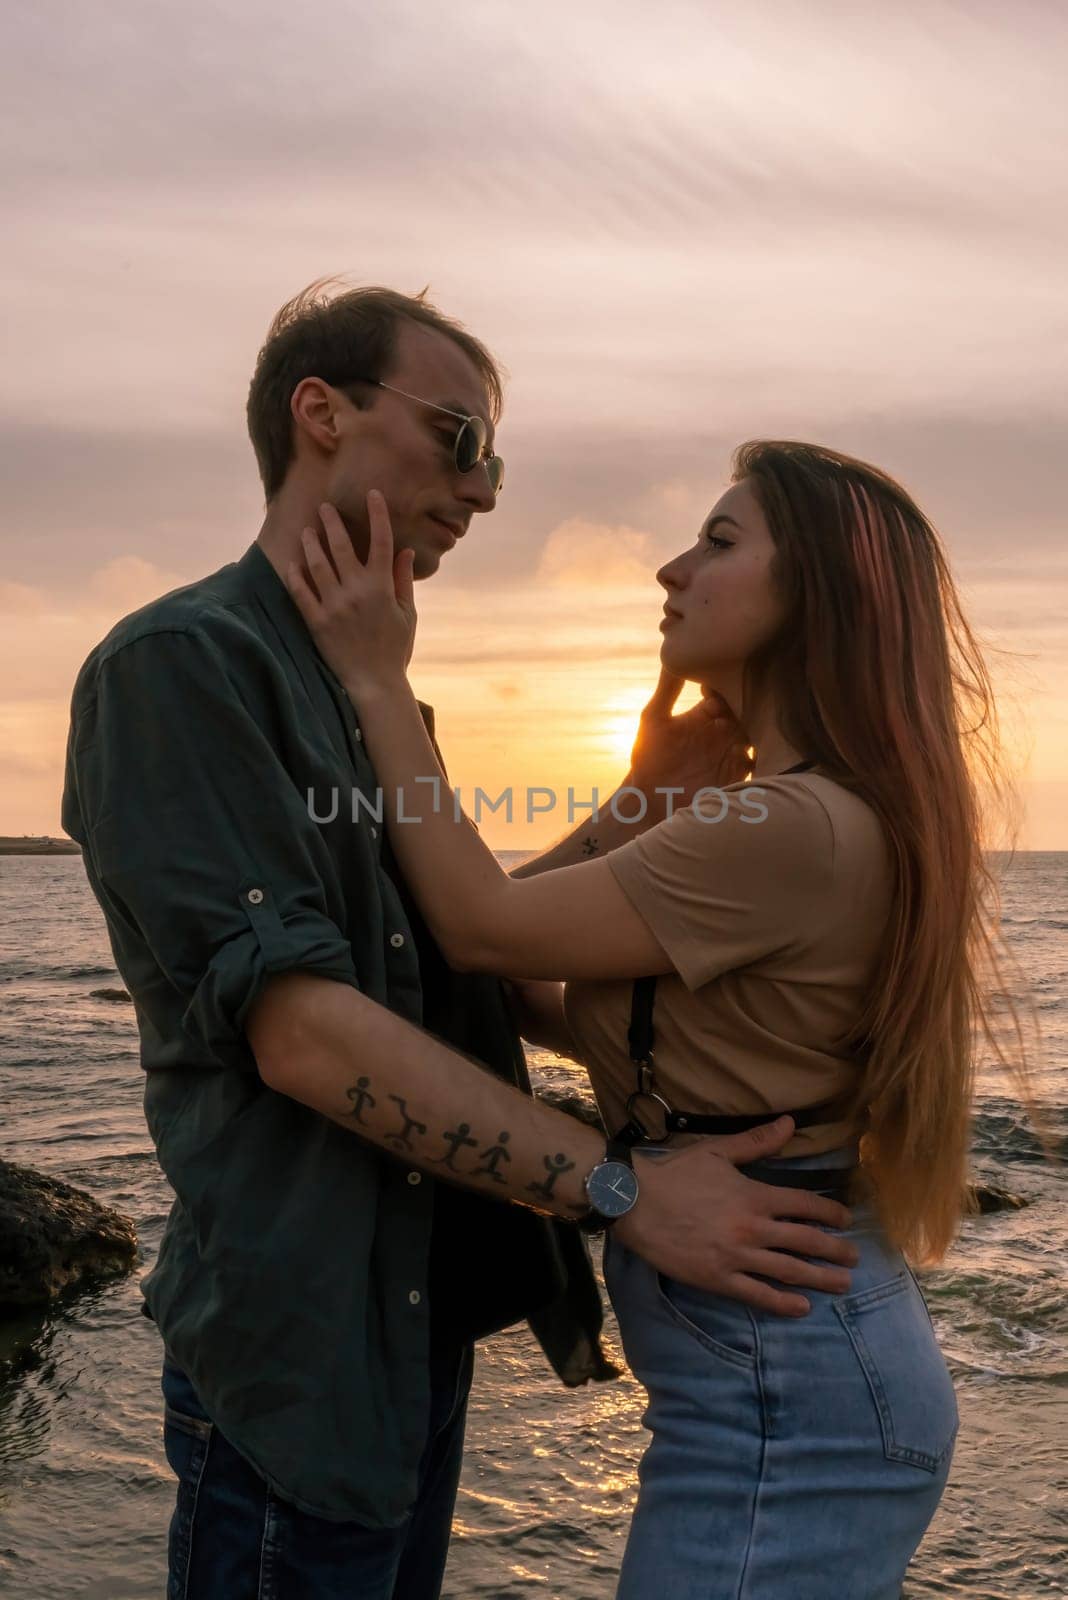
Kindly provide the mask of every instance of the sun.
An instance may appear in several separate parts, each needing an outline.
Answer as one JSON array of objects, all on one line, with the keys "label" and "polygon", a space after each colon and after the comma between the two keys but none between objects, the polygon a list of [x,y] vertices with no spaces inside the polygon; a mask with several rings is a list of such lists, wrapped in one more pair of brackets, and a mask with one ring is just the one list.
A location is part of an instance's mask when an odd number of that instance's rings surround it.
[{"label": "sun", "polygon": [[650,697],[651,690],[643,686],[637,686],[632,689],[616,692],[606,705],[599,729],[599,742],[607,755],[624,763],[629,763],[631,753],[637,734],[640,715]]}]

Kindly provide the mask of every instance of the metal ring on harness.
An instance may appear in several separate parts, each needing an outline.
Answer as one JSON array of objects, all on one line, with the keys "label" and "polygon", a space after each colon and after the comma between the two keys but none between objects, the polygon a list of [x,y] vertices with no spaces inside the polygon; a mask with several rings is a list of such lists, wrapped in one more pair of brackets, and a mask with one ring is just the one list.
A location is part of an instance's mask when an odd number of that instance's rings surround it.
[{"label": "metal ring on harness", "polygon": [[[645,1137],[655,1140],[659,1140],[667,1136],[668,1130],[667,1118],[673,1114],[673,1108],[661,1095],[650,1089],[640,1089],[631,1093],[626,1102],[625,1108],[628,1119],[643,1130]],[[650,1100],[655,1102],[662,1108],[665,1115],[664,1125],[662,1129],[651,1131],[646,1127],[642,1118],[636,1115],[633,1104],[640,1100]]]}]

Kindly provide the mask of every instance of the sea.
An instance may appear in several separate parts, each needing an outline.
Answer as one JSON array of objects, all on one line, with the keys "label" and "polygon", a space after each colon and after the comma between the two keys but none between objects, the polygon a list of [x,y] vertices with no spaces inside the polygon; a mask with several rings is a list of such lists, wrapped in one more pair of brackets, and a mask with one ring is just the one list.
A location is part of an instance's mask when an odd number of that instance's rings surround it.
[{"label": "sea", "polygon": [[[140,1313],[139,1279],[154,1261],[171,1198],[145,1127],[133,1007],[91,993],[122,985],[79,857],[0,858],[0,1155],[83,1187],[134,1220],[139,1240],[138,1267],[127,1277],[83,1293],[54,1314],[0,1323],[0,1594],[19,1600],[161,1600],[174,1482],[163,1453],[159,1334]],[[946,1496],[908,1575],[904,1596],[1016,1600],[1068,1594],[1068,1134],[1068,853],[1021,853],[1004,868],[1005,934],[1030,983],[1045,1042],[1040,1094],[1059,1161],[1048,1160],[1007,1084],[982,1060],[973,1157],[978,1178],[1027,1200],[1026,1208],[970,1217],[945,1264],[921,1275],[932,1316],[958,1390],[962,1425]],[[569,1392],[560,1385],[524,1325],[479,1344],[467,1444],[445,1592],[451,1600],[611,1600],[636,1489],[636,1468],[647,1438],[642,1426],[643,1392],[630,1376]],[[529,1051],[536,1084],[576,1088],[583,1073],[543,1050]],[[30,1358],[4,1364],[15,1347]]]}]

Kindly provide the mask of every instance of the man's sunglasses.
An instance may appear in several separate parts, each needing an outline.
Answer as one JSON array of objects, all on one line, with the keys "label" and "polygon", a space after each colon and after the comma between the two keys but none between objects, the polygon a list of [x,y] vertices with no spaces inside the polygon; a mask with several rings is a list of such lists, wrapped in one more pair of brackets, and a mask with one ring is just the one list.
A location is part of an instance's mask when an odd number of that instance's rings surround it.
[{"label": "man's sunglasses", "polygon": [[409,399],[429,408],[458,419],[461,423],[454,440],[454,461],[460,473],[470,472],[481,463],[485,466],[490,485],[495,495],[499,494],[503,482],[504,464],[501,457],[487,449],[487,426],[482,418],[463,414],[400,390],[379,380],[360,379],[355,381],[368,383]]}]

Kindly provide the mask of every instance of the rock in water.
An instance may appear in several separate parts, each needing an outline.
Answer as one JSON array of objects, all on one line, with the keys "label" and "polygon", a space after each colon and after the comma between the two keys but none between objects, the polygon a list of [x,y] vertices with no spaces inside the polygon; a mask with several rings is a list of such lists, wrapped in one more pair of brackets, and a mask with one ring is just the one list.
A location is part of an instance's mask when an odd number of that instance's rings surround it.
[{"label": "rock in water", "polygon": [[536,1098],[540,1099],[571,1116],[603,1131],[603,1123],[596,1105],[591,1095],[585,1094],[578,1090],[556,1088],[551,1086],[543,1086],[536,1089]]},{"label": "rock in water", "polygon": [[123,988],[102,988],[91,991],[89,996],[109,1001],[127,1002],[132,1003],[132,996]]},{"label": "rock in water", "polygon": [[1016,1210],[1026,1208],[1030,1203],[1027,1199],[994,1184],[974,1183],[969,1186],[972,1205],[971,1209],[980,1214],[987,1214],[1005,1210]]},{"label": "rock in water", "polygon": [[49,1304],[64,1292],[95,1280],[122,1275],[134,1267],[137,1251],[137,1236],[131,1220],[100,1203],[85,1191],[27,1168],[0,1161],[0,1313]]}]

